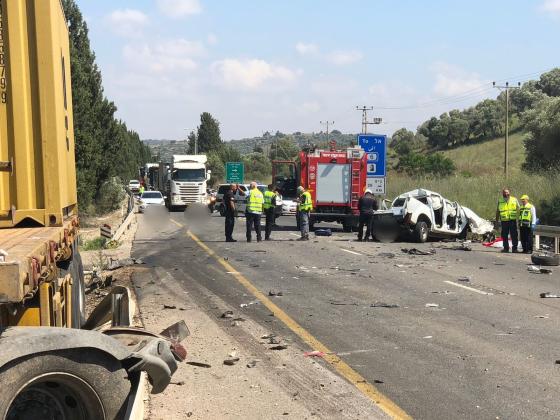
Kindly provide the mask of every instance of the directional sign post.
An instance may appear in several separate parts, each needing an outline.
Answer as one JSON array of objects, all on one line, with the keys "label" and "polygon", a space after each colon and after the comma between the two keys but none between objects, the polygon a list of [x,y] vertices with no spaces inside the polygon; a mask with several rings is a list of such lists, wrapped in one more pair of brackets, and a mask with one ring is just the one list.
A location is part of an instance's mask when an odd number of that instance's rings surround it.
[{"label": "directional sign post", "polygon": [[371,135],[358,135],[358,143],[367,155],[367,188],[372,190],[373,193],[383,195],[386,193],[386,157],[387,137],[384,135]]},{"label": "directional sign post", "polygon": [[243,183],[244,179],[244,164],[240,162],[226,162],[226,183]]}]

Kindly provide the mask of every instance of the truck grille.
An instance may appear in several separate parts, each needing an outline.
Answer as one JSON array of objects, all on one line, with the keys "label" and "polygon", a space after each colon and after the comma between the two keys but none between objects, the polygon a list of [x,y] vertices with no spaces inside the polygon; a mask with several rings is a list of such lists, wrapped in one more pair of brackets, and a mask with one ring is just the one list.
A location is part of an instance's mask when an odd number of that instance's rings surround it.
[{"label": "truck grille", "polygon": [[189,203],[194,203],[200,201],[199,187],[195,186],[180,186],[179,191],[179,193],[184,202]]}]

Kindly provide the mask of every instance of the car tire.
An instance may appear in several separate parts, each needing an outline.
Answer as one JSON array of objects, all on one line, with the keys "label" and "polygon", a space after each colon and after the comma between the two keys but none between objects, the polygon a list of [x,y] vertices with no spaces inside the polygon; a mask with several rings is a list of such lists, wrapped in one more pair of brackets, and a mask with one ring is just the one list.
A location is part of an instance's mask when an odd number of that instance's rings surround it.
[{"label": "car tire", "polygon": [[560,263],[560,255],[552,253],[546,252],[538,252],[540,253],[535,253],[531,255],[531,260],[535,265],[546,266],[558,266]]},{"label": "car tire", "polygon": [[428,239],[428,226],[426,222],[422,221],[418,221],[415,226],[414,228],[413,235],[415,241],[419,243],[425,243]]}]

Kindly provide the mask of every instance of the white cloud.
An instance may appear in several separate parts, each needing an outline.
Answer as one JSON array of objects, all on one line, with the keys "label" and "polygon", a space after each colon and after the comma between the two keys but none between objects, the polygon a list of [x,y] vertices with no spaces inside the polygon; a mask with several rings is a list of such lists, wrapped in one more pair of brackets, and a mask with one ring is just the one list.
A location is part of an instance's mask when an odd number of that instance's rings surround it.
[{"label": "white cloud", "polygon": [[149,22],[148,16],[139,10],[131,9],[118,9],[109,14],[106,19],[113,31],[120,36],[129,37],[136,37],[141,35],[143,29]]},{"label": "white cloud", "polygon": [[159,9],[161,13],[168,17],[177,19],[192,15],[199,14],[202,12],[202,7],[199,0],[157,0],[157,4]]},{"label": "white cloud", "polygon": [[464,94],[468,92],[474,95],[478,89],[482,88],[487,82],[483,80],[478,73],[467,71],[459,67],[443,62],[437,62],[430,68],[435,75],[435,79],[434,92],[439,95],[444,96],[450,96]]},{"label": "white cloud", "polygon": [[298,42],[295,47],[297,52],[301,55],[303,56],[308,55],[314,55],[318,53],[319,49],[317,45],[312,43],[308,43]]},{"label": "white cloud", "polygon": [[346,51],[341,50],[337,51],[333,51],[325,58],[329,61],[336,65],[347,65],[352,64],[359,61],[363,58],[363,54],[359,51],[355,50],[350,50]]},{"label": "white cloud", "polygon": [[201,56],[206,52],[203,45],[199,42],[182,39],[172,39],[155,43],[151,45],[146,43],[137,45],[127,44],[123,49],[123,55],[126,61],[141,68],[146,68],[152,72],[157,73],[165,73],[177,71],[188,71],[197,68],[197,63],[192,59]]},{"label": "white cloud", "polygon": [[546,0],[540,5],[540,10],[551,15],[556,17],[560,17],[560,0]]},{"label": "white cloud", "polygon": [[296,111],[300,114],[305,115],[313,114],[319,112],[321,109],[321,105],[316,101],[311,101],[309,102],[305,102],[296,107]]},{"label": "white cloud", "polygon": [[239,89],[256,90],[265,86],[278,88],[295,81],[299,73],[286,67],[269,63],[263,60],[255,59],[240,60],[236,59],[225,59],[212,63],[211,68],[212,72],[217,82],[229,89]]}]

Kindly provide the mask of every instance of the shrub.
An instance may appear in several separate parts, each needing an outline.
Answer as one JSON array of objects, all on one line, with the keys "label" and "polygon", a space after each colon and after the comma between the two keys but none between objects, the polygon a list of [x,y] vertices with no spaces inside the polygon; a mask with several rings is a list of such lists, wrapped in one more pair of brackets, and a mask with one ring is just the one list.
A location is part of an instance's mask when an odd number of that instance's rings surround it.
[{"label": "shrub", "polygon": [[118,209],[126,195],[123,185],[120,179],[116,177],[114,177],[102,184],[99,190],[96,200],[98,214],[104,214]]},{"label": "shrub", "polygon": [[548,200],[542,200],[540,203],[540,208],[541,209],[537,208],[537,216],[539,219],[541,224],[557,226],[560,226],[560,194]]}]

